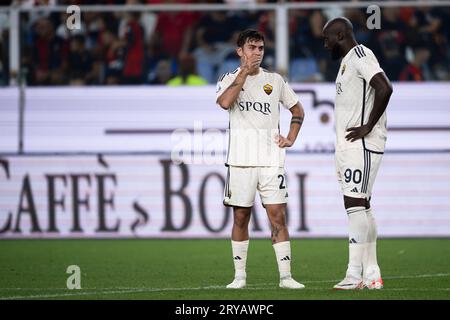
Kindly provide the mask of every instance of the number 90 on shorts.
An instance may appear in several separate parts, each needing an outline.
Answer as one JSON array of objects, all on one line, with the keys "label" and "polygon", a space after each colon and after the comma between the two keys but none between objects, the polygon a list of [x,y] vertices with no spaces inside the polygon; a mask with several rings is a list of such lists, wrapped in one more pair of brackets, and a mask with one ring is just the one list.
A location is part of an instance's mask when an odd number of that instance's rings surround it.
[{"label": "number 90 on shorts", "polygon": [[375,153],[370,151],[359,149],[348,149],[350,150],[337,151],[335,155],[335,159],[337,175],[342,191],[345,196],[356,198],[370,198],[375,179],[380,165],[383,154]]}]

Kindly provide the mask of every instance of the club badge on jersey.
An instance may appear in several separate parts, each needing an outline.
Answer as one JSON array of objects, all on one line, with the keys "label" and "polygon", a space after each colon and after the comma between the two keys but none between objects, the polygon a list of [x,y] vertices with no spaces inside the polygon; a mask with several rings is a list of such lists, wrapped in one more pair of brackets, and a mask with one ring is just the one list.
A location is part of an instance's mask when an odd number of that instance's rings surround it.
[{"label": "club badge on jersey", "polygon": [[266,94],[269,95],[272,93],[273,89],[272,85],[268,84],[265,84],[263,88]]}]

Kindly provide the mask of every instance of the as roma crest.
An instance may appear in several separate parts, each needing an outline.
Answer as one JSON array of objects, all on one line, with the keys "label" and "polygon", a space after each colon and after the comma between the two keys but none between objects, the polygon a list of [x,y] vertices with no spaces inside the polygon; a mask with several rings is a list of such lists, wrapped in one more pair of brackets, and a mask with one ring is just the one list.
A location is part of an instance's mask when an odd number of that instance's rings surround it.
[{"label": "as roma crest", "polygon": [[272,93],[273,89],[273,87],[269,84],[265,84],[263,88],[266,94],[269,95]]}]

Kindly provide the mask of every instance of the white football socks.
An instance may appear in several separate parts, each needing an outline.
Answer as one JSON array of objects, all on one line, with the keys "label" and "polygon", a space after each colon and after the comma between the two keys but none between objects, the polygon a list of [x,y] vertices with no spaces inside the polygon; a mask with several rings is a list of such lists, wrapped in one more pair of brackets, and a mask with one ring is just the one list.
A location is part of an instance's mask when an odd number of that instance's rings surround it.
[{"label": "white football socks", "polygon": [[235,279],[244,280],[246,279],[246,267],[247,253],[249,244],[249,240],[241,241],[235,241],[231,240],[234,265],[235,269]]},{"label": "white football socks", "polygon": [[280,279],[290,278],[291,276],[291,252],[290,241],[282,241],[284,242],[280,242],[273,244],[273,246],[275,253],[277,261],[279,271],[280,275]]},{"label": "white football socks", "polygon": [[352,207],[347,209],[347,211],[349,222],[349,262],[347,272],[347,274],[358,279],[362,277],[363,265],[364,252],[368,241],[369,227],[368,219],[366,215],[366,211],[365,207]]},{"label": "white football socks", "polygon": [[366,214],[369,225],[368,241],[366,245],[366,251],[364,255],[363,263],[364,269],[364,276],[365,278],[369,277],[372,280],[376,280],[381,277],[380,270],[377,261],[376,245],[377,237],[377,228],[375,219],[372,213],[370,208],[366,210]]}]

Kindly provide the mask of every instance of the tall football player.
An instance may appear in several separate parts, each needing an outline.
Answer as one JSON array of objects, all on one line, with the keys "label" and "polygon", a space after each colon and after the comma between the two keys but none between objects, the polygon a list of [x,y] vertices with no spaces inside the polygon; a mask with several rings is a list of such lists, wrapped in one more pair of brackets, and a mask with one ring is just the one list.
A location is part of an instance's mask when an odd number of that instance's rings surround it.
[{"label": "tall football player", "polygon": [[344,204],[348,215],[349,229],[349,261],[345,278],[333,287],[337,289],[344,290],[360,289],[366,287],[370,289],[381,289],[383,285],[380,269],[377,262],[376,246],[377,234],[376,222],[370,206],[372,189],[383,155],[387,136],[386,119],[386,108],[393,90],[392,86],[371,50],[363,45],[357,43],[354,36],[352,23],[344,17],[340,17],[328,21],[323,29],[324,47],[330,51],[333,59],[342,59],[336,80],[335,121],[336,133],[336,149],[335,154],[337,175],[340,183],[344,198]]}]

